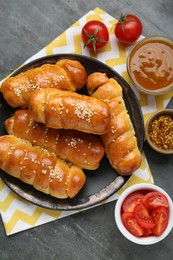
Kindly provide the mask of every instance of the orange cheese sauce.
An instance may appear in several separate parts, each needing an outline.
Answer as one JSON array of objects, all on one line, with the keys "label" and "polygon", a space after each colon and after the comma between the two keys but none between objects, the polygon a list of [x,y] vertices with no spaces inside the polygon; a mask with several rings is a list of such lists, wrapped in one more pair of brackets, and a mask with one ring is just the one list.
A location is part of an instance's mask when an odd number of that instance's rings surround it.
[{"label": "orange cheese sauce", "polygon": [[131,73],[135,81],[142,87],[149,90],[155,90],[171,86],[173,83],[173,46],[170,44],[160,40],[153,40],[145,43],[132,53],[130,63],[130,67]]}]

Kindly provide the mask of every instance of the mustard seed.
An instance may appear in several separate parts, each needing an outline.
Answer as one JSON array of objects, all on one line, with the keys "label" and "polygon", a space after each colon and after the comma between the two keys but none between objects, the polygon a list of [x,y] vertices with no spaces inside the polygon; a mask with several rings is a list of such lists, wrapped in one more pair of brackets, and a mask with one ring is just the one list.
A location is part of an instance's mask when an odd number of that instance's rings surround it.
[{"label": "mustard seed", "polygon": [[159,148],[165,150],[169,150],[173,149],[173,116],[171,115],[160,115],[152,121],[149,127],[149,136],[152,142]]}]

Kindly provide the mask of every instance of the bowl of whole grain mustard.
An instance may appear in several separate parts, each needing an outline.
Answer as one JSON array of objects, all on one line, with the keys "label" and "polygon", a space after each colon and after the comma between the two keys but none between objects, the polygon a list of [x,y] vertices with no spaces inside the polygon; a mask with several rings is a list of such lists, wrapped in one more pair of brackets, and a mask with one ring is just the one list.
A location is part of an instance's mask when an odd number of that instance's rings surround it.
[{"label": "bowl of whole grain mustard", "polygon": [[146,124],[145,131],[145,133],[146,139],[149,145],[156,151],[163,154],[173,154],[173,109],[163,109],[153,114],[148,120]]},{"label": "bowl of whole grain mustard", "polygon": [[134,87],[135,87],[140,91],[146,94],[157,95],[163,94],[172,90],[173,88],[173,40],[165,37],[159,36],[148,36],[140,41],[132,47],[128,55],[127,60],[127,71]]}]

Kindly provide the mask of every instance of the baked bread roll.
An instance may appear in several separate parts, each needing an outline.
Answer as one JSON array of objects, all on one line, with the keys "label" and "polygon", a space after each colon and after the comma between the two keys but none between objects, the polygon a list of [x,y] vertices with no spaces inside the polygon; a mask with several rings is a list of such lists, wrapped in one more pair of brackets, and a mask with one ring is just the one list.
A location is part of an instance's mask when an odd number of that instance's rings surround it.
[{"label": "baked bread roll", "polygon": [[61,129],[73,129],[84,132],[96,134],[100,135],[105,133],[109,130],[109,126],[110,114],[108,105],[105,102],[93,97],[91,97],[72,92],[60,90],[53,88],[36,89],[31,95],[29,105],[29,109],[33,118],[38,122],[45,123],[48,127],[52,128]]},{"label": "baked bread roll", "polygon": [[55,64],[45,64],[40,67],[31,69],[25,72],[21,73],[14,77],[7,78],[1,85],[1,91],[6,101],[10,106],[14,107],[26,107],[28,104],[30,96],[33,91],[38,88],[43,88],[52,87],[57,88],[63,90],[75,91],[83,87],[87,79],[87,75],[85,69],[81,63],[77,61],[73,60],[66,59],[62,59]]},{"label": "baked bread roll", "polygon": [[141,154],[138,147],[137,140],[135,134],[134,128],[128,113],[123,99],[122,92],[122,88],[115,79],[111,78],[109,79],[105,73],[97,73],[99,72],[91,74],[88,78],[87,85],[90,94],[92,94],[92,97],[98,98],[105,101],[108,105],[110,110],[110,118],[109,131],[105,134],[101,136],[101,138],[105,146],[107,156],[113,168],[115,168],[118,173],[122,175],[129,175],[133,173],[136,169],[140,167],[142,158]]},{"label": "baked bread roll", "polygon": [[30,114],[30,112],[26,109],[20,109],[16,110],[14,115],[5,121],[5,127],[8,133],[20,138],[25,139],[35,145],[39,146],[52,152],[57,154],[61,158],[69,161],[81,168],[89,170],[93,170],[97,169],[102,158],[105,152],[105,150],[101,140],[99,137],[91,134],[80,132],[75,130],[55,129],[49,128],[44,124],[36,122]]},{"label": "baked bread roll", "polygon": [[12,176],[19,179],[24,182],[31,185],[36,189],[44,193],[49,194],[54,197],[62,199],[70,197],[71,198],[75,197],[85,183],[86,177],[83,171],[78,167],[73,165],[69,166],[66,162],[56,157],[55,153],[51,153],[39,147],[33,146],[28,142],[11,135],[0,136],[0,168]]}]

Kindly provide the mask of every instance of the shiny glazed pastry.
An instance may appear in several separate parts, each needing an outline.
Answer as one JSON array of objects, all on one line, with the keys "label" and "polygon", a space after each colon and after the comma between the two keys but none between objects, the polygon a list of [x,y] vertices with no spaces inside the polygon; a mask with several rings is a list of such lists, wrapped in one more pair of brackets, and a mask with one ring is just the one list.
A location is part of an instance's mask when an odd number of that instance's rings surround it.
[{"label": "shiny glazed pastry", "polygon": [[25,72],[20,73],[14,77],[7,78],[1,85],[1,91],[6,101],[10,106],[14,107],[26,107],[28,104],[30,96],[33,91],[38,88],[48,88],[52,87],[57,88],[62,90],[75,91],[81,88],[85,85],[87,79],[87,75],[85,69],[81,63],[77,61],[73,60],[66,59],[62,59],[55,64],[45,64],[40,67],[31,69]]},{"label": "shiny glazed pastry", "polygon": [[106,152],[109,160],[112,167],[116,169],[119,174],[124,175],[129,175],[133,173],[139,166],[140,168],[142,158],[138,146],[133,125],[126,109],[124,101],[122,95],[122,88],[115,79],[111,78],[109,79],[106,74],[97,72],[92,74],[88,77],[87,86],[89,94],[95,97],[105,101],[108,105],[110,109],[110,118],[109,131],[105,134],[101,136],[101,138],[105,146]]},{"label": "shiny glazed pastry", "polygon": [[24,182],[31,185],[36,189],[44,193],[49,194],[54,197],[62,199],[70,197],[71,198],[75,197],[85,183],[86,177],[82,170],[78,167],[73,165],[70,166],[65,162],[57,157],[54,153],[50,153],[42,148],[34,146],[27,141],[16,137],[11,135],[0,136],[0,168],[12,176],[19,179]]},{"label": "shiny glazed pastry", "polygon": [[73,129],[84,132],[96,134],[100,135],[105,133],[109,130],[109,126],[110,114],[108,105],[103,101],[96,98],[87,96],[72,92],[59,90],[54,88],[44,88],[35,90],[31,95],[29,105],[29,109],[34,119],[38,122],[45,123],[48,127],[58,129]]},{"label": "shiny glazed pastry", "polygon": [[41,147],[57,154],[61,158],[69,161],[81,168],[91,170],[97,169],[102,158],[104,154],[105,150],[101,140],[98,136],[73,130],[57,129],[48,128],[45,124],[39,123],[34,120],[30,113],[27,109],[20,109],[16,110],[14,115],[5,121],[5,127],[8,133],[20,138],[27,140],[33,144]]}]

